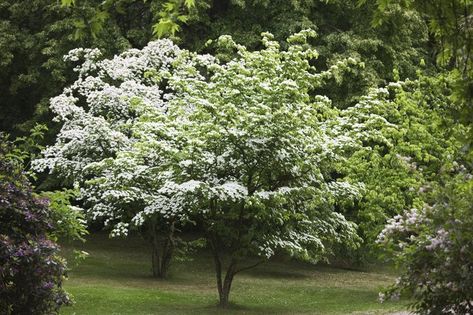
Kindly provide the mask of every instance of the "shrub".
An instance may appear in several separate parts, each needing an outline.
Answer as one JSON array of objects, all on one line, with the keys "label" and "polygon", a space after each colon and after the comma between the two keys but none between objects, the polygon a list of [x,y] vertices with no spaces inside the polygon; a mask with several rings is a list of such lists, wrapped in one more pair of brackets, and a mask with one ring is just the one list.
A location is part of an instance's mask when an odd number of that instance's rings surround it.
[{"label": "shrub", "polygon": [[53,231],[53,224],[48,207],[49,203],[47,199],[35,197],[31,187],[23,171],[21,161],[12,145],[7,140],[6,136],[0,135],[0,296],[0,314],[48,314],[57,313],[60,307],[71,302],[70,298],[62,288],[62,283],[66,270],[65,260],[59,256],[59,246],[47,236]]},{"label": "shrub", "polygon": [[471,174],[463,171],[434,193],[431,205],[426,205],[421,209],[413,209],[391,219],[379,237],[379,241],[395,251],[397,261],[402,269],[402,275],[395,284],[385,292],[380,294],[380,298],[396,297],[403,293],[411,295],[414,300],[413,309],[421,314],[470,314],[473,310],[473,231],[471,227],[473,223],[473,182]]}]

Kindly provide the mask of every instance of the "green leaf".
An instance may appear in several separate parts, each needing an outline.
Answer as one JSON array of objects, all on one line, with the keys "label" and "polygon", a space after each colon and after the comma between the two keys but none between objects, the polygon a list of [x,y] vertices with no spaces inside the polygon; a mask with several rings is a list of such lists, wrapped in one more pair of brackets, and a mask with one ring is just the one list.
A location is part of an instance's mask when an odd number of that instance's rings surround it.
[{"label": "green leaf", "polygon": [[172,30],[175,24],[172,20],[161,18],[159,22],[153,26],[153,34],[160,38],[164,37],[164,36],[172,34]]},{"label": "green leaf", "polygon": [[75,0],[61,0],[61,5],[67,7],[74,5],[75,5]]},{"label": "green leaf", "polygon": [[175,10],[175,4],[171,2],[168,2],[164,4],[164,9],[169,12],[171,12]]},{"label": "green leaf", "polygon": [[177,21],[178,20],[183,23],[187,23],[188,19],[189,21],[189,16],[185,15],[180,15],[177,17]]},{"label": "green leaf", "polygon": [[195,7],[195,0],[185,0],[184,3],[187,8],[190,9]]}]

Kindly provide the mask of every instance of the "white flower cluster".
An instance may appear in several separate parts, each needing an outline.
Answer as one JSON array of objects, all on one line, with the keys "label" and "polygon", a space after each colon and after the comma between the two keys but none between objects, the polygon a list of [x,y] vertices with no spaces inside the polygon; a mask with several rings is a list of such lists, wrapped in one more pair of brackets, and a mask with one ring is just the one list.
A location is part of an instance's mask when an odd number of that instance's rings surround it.
[{"label": "white flower cluster", "polygon": [[357,185],[354,185],[348,182],[344,181],[335,181],[337,182],[332,182],[328,183],[329,189],[332,194],[336,197],[341,198],[347,200],[352,200],[357,198],[361,196],[364,188],[362,183],[358,183]]},{"label": "white flower cluster", "polygon": [[102,54],[99,49],[78,48],[70,51],[64,58],[65,61],[77,62],[82,61],[80,65],[75,68],[75,71],[79,72],[81,75],[97,69],[97,64],[96,66],[97,61],[101,58]]},{"label": "white flower cluster", "polygon": [[262,200],[268,200],[277,196],[281,196],[288,195],[293,192],[295,192],[301,189],[302,188],[293,188],[284,186],[272,191],[258,191],[254,193],[254,196]]},{"label": "white flower cluster", "polygon": [[128,234],[129,229],[129,225],[128,223],[118,222],[120,223],[116,224],[111,232],[111,237],[126,237]]},{"label": "white flower cluster", "polygon": [[240,184],[242,183],[234,182],[225,182],[224,184],[216,186],[211,188],[212,195],[223,201],[228,201],[226,200],[235,201],[245,199],[248,194],[248,189]]},{"label": "white flower cluster", "polygon": [[384,88],[372,89],[369,94],[361,98],[357,104],[341,112],[339,117],[326,127],[328,132],[337,139],[339,138],[342,140],[336,140],[335,145],[342,148],[344,143],[348,143],[349,147],[353,147],[353,141],[359,144],[359,149],[361,144],[372,142],[382,144],[391,147],[393,146],[389,139],[390,133],[398,128],[397,125],[388,121],[386,109],[395,106],[389,99],[389,91]]}]

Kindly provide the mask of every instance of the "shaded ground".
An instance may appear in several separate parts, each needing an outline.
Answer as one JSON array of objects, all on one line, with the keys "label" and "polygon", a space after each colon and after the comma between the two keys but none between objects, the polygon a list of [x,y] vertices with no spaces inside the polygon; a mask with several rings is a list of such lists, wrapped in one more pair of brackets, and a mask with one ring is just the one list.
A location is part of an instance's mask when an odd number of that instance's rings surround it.
[{"label": "shaded ground", "polygon": [[75,306],[64,308],[61,314],[99,315],[110,314],[247,314],[391,314],[405,309],[405,302],[390,302],[382,304],[377,302],[378,293],[381,288],[393,282],[394,276],[386,272],[365,272],[348,270],[290,262],[274,261],[237,276],[232,289],[231,299],[234,304],[232,309],[223,311],[216,308],[217,296],[212,261],[207,253],[203,252],[196,256],[193,261],[175,262],[169,280],[163,281],[156,280],[150,277],[150,264],[147,245],[139,240],[109,240],[105,235],[96,235],[81,247],[91,255],[70,273],[70,278],[66,283],[66,289],[73,294],[76,302]]}]

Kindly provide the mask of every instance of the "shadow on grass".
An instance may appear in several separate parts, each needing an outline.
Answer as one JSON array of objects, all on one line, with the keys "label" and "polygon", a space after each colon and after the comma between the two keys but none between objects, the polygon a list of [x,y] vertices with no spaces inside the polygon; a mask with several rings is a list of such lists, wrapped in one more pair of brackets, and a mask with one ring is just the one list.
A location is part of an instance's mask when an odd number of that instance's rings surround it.
[{"label": "shadow on grass", "polygon": [[229,306],[225,308],[220,307],[217,303],[213,304],[210,304],[194,309],[196,312],[196,314],[253,314],[280,314],[288,311],[286,309],[274,308],[268,307],[267,305],[263,307],[257,306],[252,306],[244,305],[232,302],[231,302]]},{"label": "shadow on grass", "polygon": [[256,268],[258,269],[253,269],[245,271],[245,274],[254,278],[259,278],[264,279],[268,278],[283,279],[305,279],[310,277],[307,274],[300,272],[286,270],[270,269]]}]

